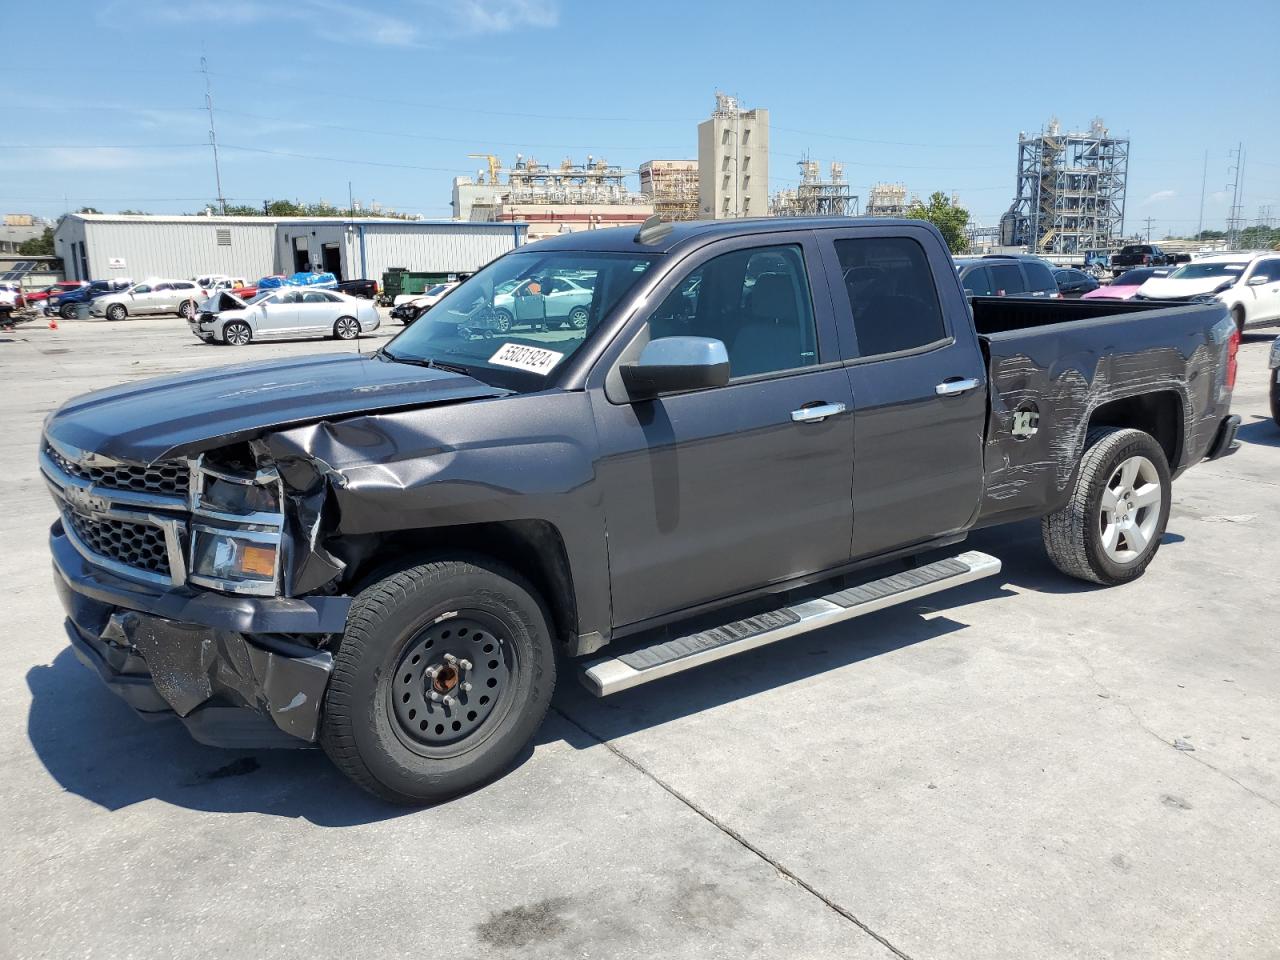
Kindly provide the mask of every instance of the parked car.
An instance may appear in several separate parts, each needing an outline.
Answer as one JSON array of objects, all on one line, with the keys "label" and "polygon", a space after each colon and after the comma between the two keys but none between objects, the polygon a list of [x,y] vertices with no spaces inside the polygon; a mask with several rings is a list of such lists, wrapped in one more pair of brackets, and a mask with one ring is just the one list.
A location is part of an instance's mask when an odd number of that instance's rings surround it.
[{"label": "parked car", "polygon": [[243,278],[217,274],[190,278],[203,290],[211,292],[226,289],[232,289],[245,286],[248,282]]},{"label": "parked car", "polygon": [[364,299],[376,300],[379,292],[378,281],[369,279],[352,279],[354,280],[338,281],[336,289],[340,292],[356,297]]},{"label": "parked car", "polygon": [[311,336],[332,336],[342,339],[354,339],[362,333],[377,330],[380,321],[376,306],[371,302],[335,291],[290,287],[268,289],[248,303],[229,293],[219,294],[217,310],[206,310],[188,320],[192,331],[202,341],[243,346],[255,339],[296,338]]},{"label": "parked car", "polygon": [[1060,294],[1065,298],[1077,298],[1100,288],[1098,280],[1092,275],[1083,271],[1072,268],[1063,268],[1054,271],[1054,277]]},{"label": "parked car", "polygon": [[1152,278],[1144,283],[1135,297],[1147,300],[1175,300],[1203,297],[1213,298],[1226,305],[1239,330],[1254,326],[1270,325],[1280,321],[1280,252],[1238,253],[1206,256],[1176,269],[1163,278]]},{"label": "parked car", "polygon": [[10,307],[11,311],[24,308],[27,303],[26,298],[20,284],[16,282],[6,281],[0,281],[0,293],[12,295],[5,297],[5,303]]},{"label": "parked car", "polygon": [[[999,559],[971,550],[849,589],[850,571],[954,544],[974,528],[1040,517],[1046,553],[1065,575],[1108,586],[1139,578],[1160,549],[1176,477],[1202,460],[1229,453],[1240,418],[1229,414],[1239,336],[1220,302],[1178,306],[965,296],[940,232],[923,221],[773,218],[602,229],[547,238],[493,261],[379,351],[272,360],[117,386],[70,400],[46,419],[40,464],[61,515],[49,539],[70,642],[117,693],[153,717],[170,710],[206,743],[320,746],[355,783],[392,802],[436,801],[500,775],[536,733],[551,700],[559,665],[585,656],[579,678],[601,696],[999,572]],[[499,285],[561,275],[588,270],[595,280],[582,329],[476,334],[470,318],[497,309]]]},{"label": "parked car", "polygon": [[87,281],[59,281],[54,284],[41,290],[25,292],[24,298],[28,306],[37,306],[44,310],[50,298],[58,298],[63,294],[79,289],[87,285]]},{"label": "parked car", "polygon": [[87,285],[63,293],[55,298],[50,298],[48,308],[51,313],[55,311],[64,319],[72,319],[76,316],[81,305],[87,304],[105,295],[126,290],[133,284],[130,279],[91,280]]},{"label": "parked car", "polygon": [[109,320],[118,321],[130,316],[164,314],[176,314],[186,319],[195,315],[198,303],[204,298],[201,290],[194,281],[154,279],[135,284],[124,291],[104,295],[91,302],[90,313],[92,317],[105,317]]},{"label": "parked car", "polygon": [[1268,365],[1270,372],[1270,385],[1269,390],[1270,408],[1273,420],[1280,427],[1280,336],[1273,341],[1269,352]]},{"label": "parked car", "polygon": [[458,281],[453,281],[435,285],[427,290],[423,295],[406,300],[392,308],[390,315],[393,319],[397,319],[406,325],[413,322],[443,298],[446,293],[458,286]]},{"label": "parked car", "polygon": [[587,326],[589,314],[588,307],[593,298],[593,289],[580,280],[561,275],[547,275],[528,278],[492,299],[497,331],[502,332],[517,326],[567,326],[580,330]]},{"label": "parked car", "polygon": [[1118,277],[1129,268],[1136,267],[1173,266],[1191,261],[1191,255],[1183,253],[1179,254],[1167,252],[1158,246],[1150,244],[1133,244],[1122,247],[1121,251],[1111,257],[1111,268],[1114,277]]},{"label": "parked car", "polygon": [[1037,257],[1001,256],[988,256],[979,258],[958,258],[955,262],[962,285],[966,292],[973,296],[1056,298],[1061,296],[1051,268],[1048,263]]},{"label": "parked car", "polygon": [[1111,282],[1083,295],[1082,299],[1090,300],[1097,299],[1128,300],[1135,296],[1142,284],[1153,277],[1167,276],[1172,268],[1140,268],[1127,271]]}]

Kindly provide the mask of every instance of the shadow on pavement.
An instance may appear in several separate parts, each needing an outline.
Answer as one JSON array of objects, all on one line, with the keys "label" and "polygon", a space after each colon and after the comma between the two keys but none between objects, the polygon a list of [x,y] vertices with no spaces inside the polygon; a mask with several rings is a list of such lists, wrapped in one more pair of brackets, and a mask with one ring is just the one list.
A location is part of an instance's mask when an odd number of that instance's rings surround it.
[{"label": "shadow on pavement", "polygon": [[1252,421],[1241,424],[1237,432],[1237,439],[1246,443],[1265,446],[1280,447],[1280,427],[1271,418],[1255,415]]},{"label": "shadow on pavement", "polygon": [[[49,665],[37,665],[26,673],[32,697],[27,730],[32,746],[50,775],[65,789],[113,812],[149,798],[198,811],[261,814],[305,819],[319,826],[338,827],[371,823],[416,812],[411,808],[390,805],[364,793],[336,770],[320,750],[233,751],[204,746],[193,741],[177,720],[144,721],[105,687],[67,647]],[[533,752],[528,748],[516,763],[521,765]]]},{"label": "shadow on pavement", "polygon": [[[375,822],[415,812],[378,801],[347,781],[319,750],[228,751],[196,744],[177,721],[144,722],[65,649],[49,664],[32,667],[26,675],[32,698],[28,721],[28,737],[49,774],[66,790],[112,811],[152,798],[191,810],[301,817],[320,826],[338,827]],[[967,625],[947,616],[945,610],[979,601],[1017,596],[1010,588],[1067,595],[1101,589],[1058,574],[1042,551],[1038,520],[975,533],[966,543],[922,556],[922,563],[969,549],[986,551],[1003,560],[1002,574],[776,644],[602,700],[592,697],[578,685],[573,664],[562,664],[555,704],[568,719],[603,737],[615,738],[966,629]],[[564,742],[581,749],[597,742],[552,714],[535,742]],[[860,579],[869,580],[903,568],[900,564],[867,571]],[[519,767],[533,755],[528,746],[514,764]],[[1170,532],[1164,543],[1179,544],[1184,537]],[[940,664],[957,655],[953,643]]]}]

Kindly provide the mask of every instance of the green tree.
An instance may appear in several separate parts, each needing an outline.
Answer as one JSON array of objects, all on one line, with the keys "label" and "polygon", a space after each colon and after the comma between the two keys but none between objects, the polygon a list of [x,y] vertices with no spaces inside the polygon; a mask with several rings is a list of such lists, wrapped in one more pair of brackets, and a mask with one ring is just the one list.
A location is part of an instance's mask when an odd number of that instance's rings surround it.
[{"label": "green tree", "polygon": [[18,254],[26,256],[55,256],[54,237],[54,232],[52,228],[46,227],[41,236],[23,241],[18,248]]},{"label": "green tree", "polygon": [[1196,235],[1195,239],[1202,240],[1210,240],[1225,239],[1226,235],[1225,231],[1211,230],[1203,230]]},{"label": "green tree", "polygon": [[76,212],[80,214],[99,214],[102,212],[95,208],[88,206],[78,209]]},{"label": "green tree", "polygon": [[278,217],[294,217],[306,215],[306,209],[300,202],[284,200],[271,200],[265,202],[264,211],[267,216]]},{"label": "green tree", "polygon": [[952,254],[964,253],[968,247],[968,240],[964,232],[969,220],[969,215],[967,210],[952,203],[945,193],[937,191],[930,195],[927,205],[915,199],[905,212],[908,218],[926,220],[938,227]]},{"label": "green tree", "polygon": [[149,212],[135,209],[124,209],[119,211],[119,215],[130,215],[145,216],[150,215]]}]

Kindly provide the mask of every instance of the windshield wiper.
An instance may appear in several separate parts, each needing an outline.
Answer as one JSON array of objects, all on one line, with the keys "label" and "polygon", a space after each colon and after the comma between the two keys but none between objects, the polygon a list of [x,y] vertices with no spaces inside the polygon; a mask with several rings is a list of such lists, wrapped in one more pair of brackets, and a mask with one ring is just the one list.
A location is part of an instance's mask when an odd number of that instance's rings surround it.
[{"label": "windshield wiper", "polygon": [[428,368],[433,368],[465,375],[470,375],[470,369],[460,364],[455,364],[431,358],[412,358],[394,354],[385,348],[379,352],[390,361]]}]

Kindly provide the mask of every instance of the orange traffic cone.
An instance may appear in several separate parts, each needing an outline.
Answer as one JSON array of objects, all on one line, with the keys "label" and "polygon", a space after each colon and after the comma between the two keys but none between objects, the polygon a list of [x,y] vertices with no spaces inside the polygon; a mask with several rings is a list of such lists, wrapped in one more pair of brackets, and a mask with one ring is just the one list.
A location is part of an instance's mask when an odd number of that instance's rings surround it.
[{"label": "orange traffic cone", "polygon": [[58,329],[58,327],[56,315],[51,315],[49,323],[49,329],[54,330]]}]

